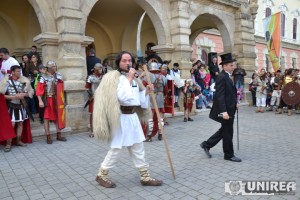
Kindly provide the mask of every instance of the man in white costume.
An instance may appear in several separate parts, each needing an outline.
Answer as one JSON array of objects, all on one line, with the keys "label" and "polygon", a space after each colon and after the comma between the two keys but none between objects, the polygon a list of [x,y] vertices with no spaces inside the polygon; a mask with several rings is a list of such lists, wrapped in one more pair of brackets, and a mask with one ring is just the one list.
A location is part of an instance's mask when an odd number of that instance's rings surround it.
[{"label": "man in white costume", "polygon": [[105,75],[95,93],[93,124],[95,137],[102,140],[111,141],[111,148],[108,152],[104,160],[101,164],[96,180],[101,186],[108,188],[113,188],[117,186],[108,177],[108,170],[114,166],[123,147],[127,147],[134,164],[137,169],[138,167],[140,174],[140,181],[143,186],[158,186],[162,185],[162,181],[151,178],[148,171],[148,163],[145,162],[145,155],[143,143],[145,139],[141,125],[140,120],[146,120],[147,115],[152,112],[149,109],[149,95],[150,90],[153,90],[153,85],[147,86],[146,90],[139,78],[135,78],[136,71],[132,66],[134,62],[134,59],[130,53],[122,50],[116,57],[116,62],[117,70],[109,72]]}]

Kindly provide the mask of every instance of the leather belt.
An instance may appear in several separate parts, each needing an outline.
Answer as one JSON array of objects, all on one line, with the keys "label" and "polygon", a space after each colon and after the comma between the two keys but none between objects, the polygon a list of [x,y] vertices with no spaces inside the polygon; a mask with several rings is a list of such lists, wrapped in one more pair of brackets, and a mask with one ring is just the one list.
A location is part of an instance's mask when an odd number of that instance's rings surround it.
[{"label": "leather belt", "polygon": [[136,112],[136,110],[137,106],[123,106],[121,105],[120,107],[122,114],[132,114]]},{"label": "leather belt", "polygon": [[9,108],[16,109],[22,109],[22,108],[21,104],[16,104],[9,102],[8,101],[7,105]]}]

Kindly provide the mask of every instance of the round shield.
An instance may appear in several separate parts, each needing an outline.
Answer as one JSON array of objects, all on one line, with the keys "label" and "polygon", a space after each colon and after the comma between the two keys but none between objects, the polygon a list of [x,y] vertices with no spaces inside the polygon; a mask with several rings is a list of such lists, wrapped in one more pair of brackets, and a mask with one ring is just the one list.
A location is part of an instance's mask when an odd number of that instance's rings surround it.
[{"label": "round shield", "polygon": [[282,95],[281,95],[284,102],[288,105],[296,105],[300,100],[300,85],[297,83],[293,81],[285,85],[282,91]]}]

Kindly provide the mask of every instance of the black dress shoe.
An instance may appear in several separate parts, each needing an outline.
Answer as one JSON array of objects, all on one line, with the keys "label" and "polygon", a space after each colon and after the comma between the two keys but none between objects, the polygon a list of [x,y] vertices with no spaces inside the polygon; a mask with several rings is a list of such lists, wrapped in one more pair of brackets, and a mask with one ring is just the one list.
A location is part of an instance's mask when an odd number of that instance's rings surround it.
[{"label": "black dress shoe", "polygon": [[158,140],[162,140],[162,134],[158,134]]},{"label": "black dress shoe", "polygon": [[188,118],[188,121],[195,121],[191,118]]},{"label": "black dress shoe", "polygon": [[206,146],[202,143],[201,142],[200,146],[204,151],[208,158],[211,158],[212,156],[209,151],[209,148],[205,147]]},{"label": "black dress shoe", "polygon": [[187,118],[184,118],[184,122],[187,122]]},{"label": "black dress shoe", "polygon": [[239,162],[243,161],[239,158],[234,156],[230,158],[223,158],[226,160],[234,162]]}]

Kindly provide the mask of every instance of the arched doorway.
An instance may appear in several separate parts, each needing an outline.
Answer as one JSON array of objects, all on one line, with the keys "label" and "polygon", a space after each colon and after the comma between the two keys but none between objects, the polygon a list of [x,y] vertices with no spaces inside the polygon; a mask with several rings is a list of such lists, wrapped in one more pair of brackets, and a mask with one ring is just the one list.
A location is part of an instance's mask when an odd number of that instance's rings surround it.
[{"label": "arched doorway", "polygon": [[199,60],[204,61],[207,65],[208,61],[208,53],[213,52],[219,53],[224,52],[232,52],[232,44],[231,39],[229,35],[229,32],[223,22],[220,18],[216,16],[211,14],[206,13],[197,16],[191,25],[190,43],[193,49],[192,57],[192,61]]},{"label": "arched doorway", "polygon": [[20,61],[22,55],[30,50],[33,43],[33,38],[37,35],[41,33],[40,25],[35,11],[31,5],[28,1],[10,0],[9,3],[2,4],[0,8],[0,28],[1,30],[0,35],[0,39],[1,47],[7,48],[10,52],[10,54],[16,56],[19,61]]},{"label": "arched doorway", "polygon": [[[126,1],[126,3],[120,4],[118,0],[107,0],[103,1],[98,1],[93,7],[87,19],[86,30],[85,35],[93,37],[96,50],[96,55],[103,60],[107,58],[112,65],[115,54],[122,50],[126,50],[132,52],[133,54],[137,54],[137,30],[139,21],[145,10],[134,1]],[[145,56],[146,48],[148,43],[153,43],[158,44],[158,39],[154,25],[148,15],[146,14],[142,23],[140,38],[141,44],[141,51],[144,57]]]}]

